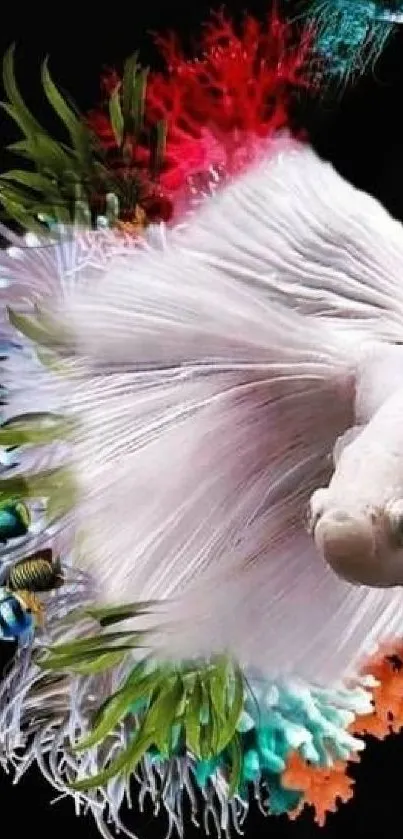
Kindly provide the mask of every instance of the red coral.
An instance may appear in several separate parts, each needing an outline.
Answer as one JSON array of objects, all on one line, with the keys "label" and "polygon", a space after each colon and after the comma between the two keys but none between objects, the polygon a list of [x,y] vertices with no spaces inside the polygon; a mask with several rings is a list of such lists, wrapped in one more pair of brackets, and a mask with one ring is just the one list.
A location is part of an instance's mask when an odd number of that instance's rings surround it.
[{"label": "red coral", "polygon": [[289,124],[290,89],[307,84],[303,71],[308,54],[309,38],[306,34],[297,48],[293,44],[293,32],[289,24],[281,21],[276,13],[272,14],[263,25],[250,16],[246,17],[239,36],[233,25],[222,13],[214,16],[211,22],[205,26],[201,44],[201,57],[190,60],[186,59],[175,37],[157,40],[168,69],[168,74],[153,74],[150,79],[148,95],[148,112],[151,119],[166,119],[168,128],[165,181],[168,187],[174,189],[190,175],[214,165],[224,166],[231,173],[241,168],[254,153],[260,141]]},{"label": "red coral", "polygon": [[[175,36],[156,38],[167,68],[165,73],[149,73],[146,102],[146,121],[149,127],[164,118],[167,126],[167,138],[164,162],[158,182],[166,196],[173,198],[188,182],[189,178],[203,174],[215,166],[231,175],[240,170],[259,153],[263,142],[275,132],[288,126],[291,89],[309,84],[304,73],[311,39],[306,33],[297,47],[293,42],[294,34],[290,24],[282,22],[274,12],[263,25],[248,15],[238,35],[233,24],[222,14],[215,15],[204,29],[198,58],[186,58]],[[117,150],[108,112],[97,109],[88,115],[88,121],[106,151]],[[149,151],[144,144],[133,144],[131,164],[144,172],[150,162]],[[110,70],[102,81],[104,91],[109,95],[119,83],[116,73]]]}]

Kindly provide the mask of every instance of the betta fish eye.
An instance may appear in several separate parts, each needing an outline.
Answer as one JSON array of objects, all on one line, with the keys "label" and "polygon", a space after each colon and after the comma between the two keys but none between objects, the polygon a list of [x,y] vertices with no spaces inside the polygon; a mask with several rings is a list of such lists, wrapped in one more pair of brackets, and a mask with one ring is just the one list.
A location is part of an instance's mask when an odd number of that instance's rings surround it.
[{"label": "betta fish eye", "polygon": [[395,544],[399,547],[403,547],[403,499],[391,503],[386,507],[385,511],[389,524],[391,533]]},{"label": "betta fish eye", "polygon": [[305,518],[306,528],[309,534],[312,535],[318,522],[324,511],[328,494],[328,490],[324,488],[320,488],[313,493],[307,506]]}]

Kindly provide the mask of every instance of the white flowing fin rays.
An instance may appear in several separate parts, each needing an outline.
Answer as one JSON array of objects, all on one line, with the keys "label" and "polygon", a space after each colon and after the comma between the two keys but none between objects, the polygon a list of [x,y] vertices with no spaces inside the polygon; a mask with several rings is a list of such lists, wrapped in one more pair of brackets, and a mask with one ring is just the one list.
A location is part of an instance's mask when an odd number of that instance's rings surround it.
[{"label": "white flowing fin rays", "polygon": [[17,235],[0,224],[0,233],[9,243],[9,247],[0,251],[0,277],[3,281],[0,285],[0,299],[2,303],[12,305],[14,301],[20,306],[25,302],[31,307],[36,302],[42,303],[48,299],[60,301],[67,298],[78,282],[83,283],[84,277],[92,277],[92,271],[99,273],[117,254],[125,252],[129,246],[130,251],[151,248],[158,250],[164,248],[164,234],[163,225],[153,225],[145,231],[144,235],[134,241],[132,237],[109,230],[92,231],[61,227],[51,234],[44,234],[42,239],[33,234]]},{"label": "white flowing fin rays", "polygon": [[[35,416],[50,413],[62,418],[66,399],[66,382],[60,377],[56,376],[41,364],[32,345],[21,336],[21,346],[9,345],[7,353],[0,362],[0,381],[3,391],[3,398],[0,413],[2,428],[6,429],[9,422],[23,423],[35,422]],[[67,463],[69,456],[69,447],[66,442],[59,441],[39,446],[20,446],[14,449],[0,449],[0,474],[2,478],[12,478],[22,474],[26,476],[50,469],[54,469]]]},{"label": "white flowing fin rays", "polygon": [[[51,413],[62,416],[66,406],[65,380],[41,364],[35,345],[23,335],[16,332],[8,319],[6,306],[13,308],[20,314],[34,315],[34,304],[46,304],[47,300],[59,301],[67,296],[80,275],[80,269],[85,261],[87,270],[98,244],[88,237],[71,235],[52,242],[49,236],[40,240],[31,234],[19,236],[1,227],[0,231],[11,247],[0,251],[0,326],[1,344],[0,383],[2,387],[1,422],[5,429],[9,421],[26,422],[35,421],[35,414]],[[52,547],[55,556],[61,556],[65,572],[69,581],[67,589],[72,594],[70,565],[73,540],[73,523],[70,516],[56,523],[48,522],[45,516],[44,499],[29,500],[31,522],[27,535],[9,539],[0,548],[1,579],[15,562],[39,550]],[[34,474],[66,465],[71,457],[71,448],[67,442],[61,441],[39,446],[19,446],[11,450],[6,447],[1,450],[1,479],[6,480]]]},{"label": "white flowing fin rays", "polygon": [[[63,312],[65,302],[76,285],[95,273],[98,277],[112,257],[126,247],[126,240],[110,231],[95,232],[61,229],[52,236],[48,235],[40,239],[32,234],[19,236],[0,225],[0,233],[9,240],[10,248],[0,251],[0,278],[4,279],[0,287],[0,332],[2,347],[0,367],[2,392],[1,421],[6,422],[25,413],[40,412],[60,413],[65,406],[66,396],[66,382],[65,378],[44,367],[35,345],[23,335],[16,332],[8,319],[6,306],[11,306],[19,314],[35,316],[34,305],[44,310],[51,304],[52,309]],[[18,466],[13,472],[32,472],[55,467],[65,456],[67,448],[53,445],[47,447],[20,449],[18,453]],[[156,244],[159,238],[157,229],[153,234],[153,240]]]},{"label": "white flowing fin rays", "polygon": [[175,233],[178,245],[192,254],[195,263],[204,262],[243,281],[260,285],[274,298],[305,313],[338,319],[339,328],[365,326],[376,336],[394,341],[403,341],[403,230],[401,224],[392,218],[377,200],[346,182],[329,163],[322,161],[310,147],[291,142],[285,137],[272,144],[266,160],[254,166],[204,206],[191,236]]},{"label": "white flowing fin rays", "polygon": [[[82,244],[72,237],[52,243],[47,237],[41,240],[31,235],[18,236],[1,227],[1,233],[10,241],[10,247],[0,252],[0,276],[4,281],[0,290],[0,329],[5,348],[1,364],[1,384],[4,389],[4,398],[1,413],[2,423],[30,413],[41,412],[59,413],[63,402],[62,383],[39,362],[34,345],[22,335],[17,333],[9,321],[6,306],[15,307],[19,314],[32,314],[34,305],[63,297],[68,291],[68,284],[76,280],[75,271],[84,257]],[[55,467],[66,456],[56,444],[50,447],[28,448],[22,447],[11,457],[9,475],[34,472]]]},{"label": "white flowing fin rays", "polygon": [[75,446],[76,472],[82,492],[78,515],[87,535],[81,562],[96,576],[101,600],[108,603],[148,598],[164,598],[164,616],[156,619],[155,652],[175,657],[207,654],[228,647],[247,668],[257,669],[268,678],[294,675],[327,685],[352,674],[359,661],[386,632],[397,633],[403,620],[401,593],[355,589],[335,577],[320,560],[304,529],[304,507],[312,491],[328,479],[334,442],[354,421],[354,365],[362,349],[354,345],[355,358],[327,325],[275,305],[265,289],[245,283],[208,261],[208,237],[204,242],[205,251],[193,258],[192,237],[199,237],[198,218],[187,229],[188,252],[184,252],[173,233],[163,254],[128,252],[92,285],[87,282],[69,298],[66,312],[81,358],[72,390],[71,411],[80,419],[81,431]]},{"label": "white flowing fin rays", "polygon": [[[62,296],[59,282],[44,294],[43,277],[34,285],[36,301],[44,299],[73,328],[80,351],[67,408],[83,422],[74,450],[77,475],[83,490],[76,521],[86,529],[88,551],[82,556],[83,568],[95,571],[100,597],[110,603],[157,595],[165,599],[165,615],[158,620],[163,634],[154,636],[156,653],[196,655],[220,648],[232,649],[244,666],[268,678],[300,676],[327,684],[353,672],[358,660],[380,638],[402,631],[401,594],[355,589],[338,580],[319,560],[303,526],[304,506],[312,490],[325,481],[331,468],[331,451],[336,438],[353,424],[355,356],[327,328],[274,305],[267,291],[244,282],[235,271],[209,264],[209,240],[200,247],[197,216],[177,244],[168,235],[165,255],[128,248],[105,275],[104,258],[91,259]],[[77,759],[71,755],[70,743],[87,718],[86,696],[77,699],[74,679],[55,687],[39,680],[32,667],[23,685],[16,683],[13,713],[4,730],[17,736],[28,725],[35,736],[22,761],[36,759],[46,775],[65,793],[65,781],[103,768],[106,756],[93,750]],[[62,610],[89,600],[93,589],[84,592],[60,590],[52,598],[51,639],[63,639],[59,619]],[[32,262],[19,286],[30,303],[29,272],[36,272]],[[110,788],[93,794],[97,801],[114,797]],[[67,722],[64,715],[67,690],[71,689]],[[2,689],[0,712],[10,699]],[[14,301],[22,301],[17,287]]]},{"label": "white flowing fin rays", "polygon": [[[78,515],[88,534],[86,562],[96,573],[101,597],[108,602],[154,596],[177,599],[168,618],[179,628],[169,632],[169,643],[180,652],[184,645],[184,626],[204,652],[218,643],[233,644],[245,661],[270,675],[294,671],[316,681],[335,679],[349,672],[359,653],[378,637],[386,605],[400,622],[400,595],[354,589],[336,579],[321,563],[303,530],[303,507],[311,491],[326,479],[334,440],[354,422],[349,359],[331,333],[315,322],[273,305],[274,288],[250,284],[251,272],[236,269],[238,256],[232,260],[232,249],[242,230],[254,230],[256,212],[244,213],[240,222],[233,206],[226,230],[232,230],[232,238],[223,238],[227,262],[213,259],[217,231],[204,225],[209,212],[235,188],[233,184],[208,204],[183,232],[170,234],[164,254],[122,248],[108,272],[103,261],[88,263],[66,297],[48,300],[74,331],[81,357],[73,380],[70,409],[83,421],[75,449],[76,472],[84,492]],[[320,636],[328,646],[315,665],[312,649]],[[276,266],[279,285],[288,274],[285,261]],[[289,620],[295,596],[299,621]],[[260,617],[255,614],[255,600],[263,607]],[[360,616],[354,635],[348,627]],[[191,624],[193,607],[201,619]],[[220,589],[213,580],[227,580]]]},{"label": "white flowing fin rays", "polygon": [[[15,307],[19,313],[32,313],[35,303],[46,310],[47,304],[51,302],[53,307],[63,309],[63,304],[78,283],[83,283],[85,278],[91,278],[94,271],[97,276],[113,257],[127,247],[128,238],[116,234],[112,231],[86,231],[73,228],[61,228],[53,234],[44,235],[42,240],[30,233],[24,236],[8,233],[7,229],[0,226],[1,235],[10,237],[10,247],[0,252],[0,300],[1,310],[0,331],[6,337],[12,335],[15,339],[15,333],[8,321],[6,306]],[[138,241],[135,247],[146,247],[147,242]],[[157,243],[159,236],[153,230],[153,238]]]},{"label": "white flowing fin rays", "polygon": [[[133,241],[109,231],[91,233],[75,230],[60,230],[54,239],[48,234],[41,239],[31,234],[21,236],[0,225],[0,233],[10,246],[0,251],[0,346],[1,424],[16,419],[24,422],[29,414],[49,412],[61,416],[68,406],[69,386],[67,378],[56,374],[42,364],[35,345],[10,325],[5,307],[9,305],[18,313],[32,315],[35,304],[45,308],[51,302],[58,311],[63,311],[63,301],[67,300],[76,283],[84,281],[83,272],[86,278],[100,275],[110,259],[126,248],[128,240],[133,251]],[[43,499],[30,504],[32,522],[27,534],[9,541],[0,547],[1,577],[17,561],[31,553],[50,547],[69,565],[72,559],[71,551],[74,533],[74,524],[71,515],[53,524],[45,521]],[[22,446],[10,451],[6,448],[0,450],[0,475],[2,479],[28,476],[67,464],[71,456],[71,445],[65,441],[39,446]],[[164,232],[158,225],[137,246],[160,248],[164,247]]]},{"label": "white flowing fin rays", "polygon": [[[32,343],[14,331],[7,319],[5,305],[9,304],[19,313],[31,314],[35,303],[45,305],[49,299],[62,309],[61,303],[80,276],[80,269],[85,261],[87,272],[95,262],[98,272],[103,262],[102,246],[91,238],[62,240],[53,244],[42,242],[37,244],[12,235],[12,250],[0,252],[1,275],[9,279],[0,290],[2,309],[1,315],[2,359],[1,382],[5,388],[2,421],[19,418],[24,422],[28,414],[48,411],[60,414],[66,406],[64,381],[42,366]],[[15,782],[35,762],[49,781],[64,795],[71,794],[66,785],[81,773],[97,772],[98,764],[94,762],[94,751],[82,760],[71,756],[71,744],[84,733],[89,711],[86,696],[77,698],[77,679],[53,677],[41,672],[31,655],[31,648],[20,648],[9,673],[0,681],[0,761],[6,768],[15,770]],[[26,536],[8,541],[0,553],[1,581],[15,562],[36,551],[51,547],[55,557],[61,556],[65,580],[62,589],[45,595],[46,619],[44,634],[40,631],[34,639],[34,647],[62,640],[69,640],[69,630],[59,621],[71,610],[93,602],[93,587],[87,576],[72,566],[73,523],[71,515],[49,526],[40,514],[36,517],[31,506],[35,523]],[[64,442],[40,447],[22,447],[13,452],[11,460],[15,463],[2,477],[14,477],[19,474],[28,475],[64,463],[71,453]],[[88,803],[105,835],[106,829],[102,822],[102,814],[108,802],[107,792],[98,791],[88,797]]]},{"label": "white flowing fin rays", "polygon": [[[264,380],[232,388],[207,401],[207,382],[201,383],[206,408],[191,415],[186,404],[187,420],[169,424],[161,417],[159,437],[152,431],[147,442],[145,427],[134,433],[127,452],[122,438],[119,458],[117,434],[131,429],[120,392],[115,407],[110,384],[103,417],[105,454],[103,463],[98,422],[82,440],[88,456],[82,462],[83,503],[81,510],[88,534],[85,557],[98,582],[100,597],[107,602],[120,602],[128,598],[172,598],[178,602],[166,604],[162,638],[154,640],[157,648],[174,657],[206,654],[229,647],[248,668],[258,669],[270,678],[295,675],[327,685],[350,672],[383,634],[398,631],[403,615],[394,593],[365,592],[342,583],[320,562],[303,527],[304,508],[313,489],[327,477],[327,453],[334,437],[335,419],[339,429],[348,417],[335,416],[333,387],[324,385],[320,394],[313,386],[296,397],[294,381],[282,389],[292,388],[292,397],[275,395],[276,387]],[[321,400],[329,406],[327,412],[321,404],[318,413],[326,428],[319,445],[317,427],[312,425],[312,412]],[[133,401],[133,427],[137,429],[140,406]],[[385,606],[394,624],[383,621]],[[181,396],[185,401],[189,391],[182,383]],[[88,454],[94,450],[94,463]]]},{"label": "white flowing fin rays", "polygon": [[56,386],[55,376],[42,365],[32,345],[28,346],[28,342],[20,335],[21,346],[8,345],[7,356],[0,361],[1,377],[1,384],[4,389],[4,403],[1,413],[3,422],[26,413],[56,412],[60,411],[60,393]]}]

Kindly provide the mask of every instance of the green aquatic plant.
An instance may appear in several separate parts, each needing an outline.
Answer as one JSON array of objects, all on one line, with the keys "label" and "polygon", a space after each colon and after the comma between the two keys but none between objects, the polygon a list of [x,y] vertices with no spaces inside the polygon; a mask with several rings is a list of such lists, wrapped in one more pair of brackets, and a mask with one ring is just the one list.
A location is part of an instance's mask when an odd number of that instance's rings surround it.
[{"label": "green aquatic plant", "polygon": [[[36,232],[43,232],[44,224],[53,227],[58,224],[76,224],[86,227],[105,225],[113,226],[121,220],[146,223],[141,213],[143,200],[153,191],[156,176],[161,166],[165,148],[165,124],[163,120],[148,128],[144,121],[144,108],[146,95],[147,71],[138,65],[137,54],[126,60],[122,81],[109,95],[108,109],[116,141],[113,157],[102,145],[83,114],[63,96],[51,77],[47,60],[42,64],[41,78],[44,95],[67,137],[63,142],[56,139],[40,124],[24,102],[16,81],[14,63],[15,49],[14,44],[5,54],[3,62],[3,84],[7,99],[1,106],[22,133],[22,138],[10,145],[7,150],[22,160],[24,168],[14,168],[0,174],[0,201],[6,216],[24,228]],[[133,154],[133,148],[136,144],[146,151],[149,160],[148,165],[140,164]]]}]

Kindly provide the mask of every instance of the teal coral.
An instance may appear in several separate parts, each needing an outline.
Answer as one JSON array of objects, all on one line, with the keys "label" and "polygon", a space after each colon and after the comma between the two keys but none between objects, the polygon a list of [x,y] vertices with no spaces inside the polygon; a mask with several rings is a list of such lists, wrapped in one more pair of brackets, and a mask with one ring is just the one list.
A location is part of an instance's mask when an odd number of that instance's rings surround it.
[{"label": "teal coral", "polygon": [[311,5],[308,17],[316,33],[316,54],[324,65],[323,71],[330,77],[344,83],[354,75],[362,73],[377,61],[384,49],[398,20],[399,13],[403,15],[403,3],[399,0],[389,0],[389,2],[375,2],[375,0],[324,0],[316,0]]},{"label": "teal coral", "polygon": [[[299,792],[281,787],[281,776],[286,768],[287,760],[293,752],[298,752],[304,760],[318,766],[331,766],[335,760],[348,758],[364,747],[363,741],[349,733],[348,728],[357,716],[367,714],[372,707],[370,695],[365,688],[360,686],[350,690],[323,690],[298,684],[268,685],[252,681],[245,705],[245,714],[241,721],[241,726],[248,722],[248,731],[244,733],[244,744],[247,748],[244,759],[243,779],[244,783],[263,781],[269,792],[269,812],[278,814],[294,810],[298,803]],[[249,727],[253,719],[253,728]]]},{"label": "teal coral", "polygon": [[[305,762],[320,768],[332,767],[337,761],[347,761],[364,747],[364,742],[350,731],[357,717],[371,713],[371,695],[365,680],[350,689],[325,689],[290,680],[277,683],[263,680],[255,674],[243,673],[235,663],[223,656],[207,661],[157,665],[146,658],[131,670],[114,695],[110,696],[95,715],[92,728],[75,748],[82,753],[102,742],[123,722],[131,727],[130,742],[122,752],[96,775],[81,779],[70,786],[77,791],[87,791],[147,763],[164,768],[168,773],[175,760],[187,759],[195,782],[201,790],[215,789],[223,780],[229,801],[235,796],[246,804],[250,784],[267,794],[267,811],[276,813],[294,811],[300,802],[302,791],[283,787],[281,779],[293,754],[297,754]],[[46,669],[65,669],[82,672],[86,655],[92,672],[99,672],[120,649],[125,660],[130,648],[138,643],[138,633],[111,632],[52,647],[40,664]],[[124,607],[99,610],[91,613],[102,629],[144,611],[145,604],[133,604]]]},{"label": "teal coral", "polygon": [[[371,696],[363,685],[350,690],[323,690],[298,684],[290,685],[272,685],[252,680],[245,694],[245,706],[237,725],[237,737],[240,744],[241,760],[236,795],[247,802],[249,785],[264,790],[267,797],[265,805],[269,813],[273,815],[294,812],[301,803],[304,792],[283,787],[281,779],[291,755],[296,752],[306,761],[319,767],[330,767],[339,760],[347,760],[364,747],[363,741],[350,733],[348,729],[356,717],[368,714],[371,709]],[[207,760],[191,758],[194,779],[198,787],[203,790],[215,785],[220,774],[225,778],[229,777],[231,766],[231,743],[219,754],[211,755]],[[166,764],[166,757],[153,746],[147,753],[152,763]],[[184,741],[177,730],[174,753],[177,757],[183,752]]]}]

